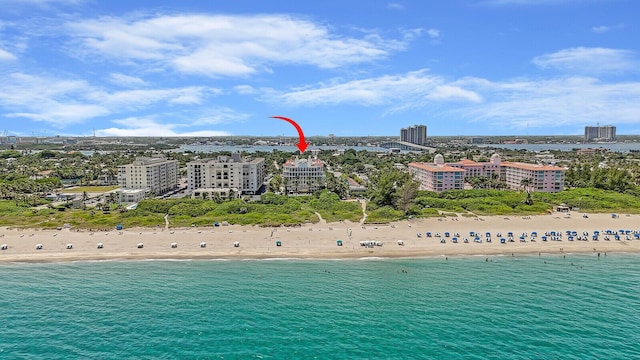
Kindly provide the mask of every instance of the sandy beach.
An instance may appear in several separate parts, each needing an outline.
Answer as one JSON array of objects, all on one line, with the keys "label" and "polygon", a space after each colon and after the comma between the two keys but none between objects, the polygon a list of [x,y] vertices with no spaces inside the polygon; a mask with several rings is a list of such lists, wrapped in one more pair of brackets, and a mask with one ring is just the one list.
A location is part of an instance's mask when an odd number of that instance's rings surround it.
[{"label": "sandy beach", "polygon": [[[44,262],[131,259],[239,259],[294,258],[328,259],[378,257],[390,258],[471,255],[488,255],[629,252],[640,252],[640,241],[631,233],[628,240],[624,234],[617,241],[614,235],[609,235],[610,240],[604,240],[604,231],[640,230],[640,215],[620,215],[614,218],[609,214],[588,214],[587,218],[575,213],[568,215],[554,212],[554,214],[525,217],[508,216],[439,218],[419,219],[382,225],[364,225],[346,222],[309,224],[297,227],[262,228],[255,226],[232,226],[165,229],[143,228],[93,232],[73,229],[51,230],[0,228],[0,244],[6,244],[7,248],[0,251],[0,262]],[[568,241],[567,230],[590,234],[587,241]],[[542,241],[542,235],[552,231],[562,234],[561,241]],[[513,242],[501,243],[497,233],[506,239],[508,232],[513,232]],[[381,242],[382,246],[361,246],[362,241]],[[479,233],[481,242],[475,242],[470,232]],[[592,239],[593,231],[601,231],[598,241]],[[451,241],[455,233],[459,233],[458,244]],[[538,232],[535,241],[531,241],[531,232]],[[486,232],[491,232],[491,242],[487,242]],[[522,242],[520,236],[524,233],[528,234]],[[342,246],[338,246],[337,240],[342,240]],[[431,232],[432,236],[427,238],[426,232]],[[104,247],[98,248],[97,243],[102,243]],[[42,245],[42,249],[35,249],[38,244]],[[72,249],[67,249],[67,244],[72,244]]]}]

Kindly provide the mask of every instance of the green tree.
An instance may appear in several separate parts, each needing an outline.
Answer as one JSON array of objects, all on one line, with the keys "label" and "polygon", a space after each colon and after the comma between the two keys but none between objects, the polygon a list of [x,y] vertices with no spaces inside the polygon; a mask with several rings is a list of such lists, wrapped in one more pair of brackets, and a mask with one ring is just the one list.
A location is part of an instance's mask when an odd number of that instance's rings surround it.
[{"label": "green tree", "polygon": [[527,205],[533,205],[533,200],[531,196],[531,187],[534,181],[530,178],[523,178],[521,181],[520,185],[526,193],[527,194],[526,198],[523,202]]}]

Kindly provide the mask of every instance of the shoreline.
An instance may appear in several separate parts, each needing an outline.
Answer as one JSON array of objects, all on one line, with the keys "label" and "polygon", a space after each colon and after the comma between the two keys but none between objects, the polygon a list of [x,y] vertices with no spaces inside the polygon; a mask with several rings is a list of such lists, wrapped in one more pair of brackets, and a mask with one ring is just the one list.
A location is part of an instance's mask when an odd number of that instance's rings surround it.
[{"label": "shoreline", "polygon": [[[7,250],[0,250],[0,263],[43,263],[88,261],[201,260],[354,260],[370,258],[403,259],[473,256],[543,255],[605,253],[640,253],[640,240],[634,238],[634,232],[640,232],[640,215],[623,214],[613,219],[609,214],[590,214],[584,219],[581,214],[556,214],[516,217],[495,216],[485,217],[432,218],[408,220],[382,225],[365,225],[347,222],[308,224],[291,228],[267,228],[235,225],[215,227],[185,228],[143,228],[105,231],[71,230],[0,229],[0,244],[7,244]],[[623,234],[620,240],[614,240],[614,234],[606,242],[602,233],[598,241],[591,240],[594,229],[602,232],[610,229],[614,232],[630,230],[630,241]],[[568,241],[566,230],[589,233],[588,240]],[[541,236],[548,231],[562,232],[561,241],[542,241]],[[497,233],[502,233],[504,238],[508,232],[513,232],[513,242],[500,243]],[[384,244],[383,246],[360,246],[362,241]],[[470,232],[479,233],[481,242],[475,244]],[[458,244],[451,241],[454,232],[460,233]],[[538,231],[538,236],[533,243],[530,234]],[[491,242],[487,242],[486,231],[491,233]],[[521,243],[519,238],[522,233],[528,233]],[[36,244],[42,244],[42,249],[36,250]],[[103,248],[97,248],[97,243],[103,243]],[[466,236],[470,243],[462,243]],[[426,232],[431,232],[433,236],[427,237]],[[136,248],[139,243],[143,244],[143,248]],[[342,240],[342,246],[338,246],[337,241]],[[201,247],[201,242],[206,242],[206,247]],[[450,236],[445,236],[444,232],[451,232]],[[72,243],[71,250],[65,247]],[[440,243],[441,237],[446,243]]]}]

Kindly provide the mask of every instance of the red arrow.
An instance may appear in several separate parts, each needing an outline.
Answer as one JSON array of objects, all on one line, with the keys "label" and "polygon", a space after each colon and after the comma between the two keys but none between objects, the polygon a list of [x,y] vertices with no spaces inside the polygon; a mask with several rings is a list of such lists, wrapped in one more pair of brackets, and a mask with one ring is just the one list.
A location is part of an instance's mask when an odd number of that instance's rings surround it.
[{"label": "red arrow", "polygon": [[300,142],[296,145],[302,154],[306,150],[309,143],[304,141],[306,140],[305,139],[303,131],[299,125],[293,120],[285,117],[279,116],[271,116],[271,118],[274,118],[286,121],[293,125],[296,129],[298,133],[299,138]]}]

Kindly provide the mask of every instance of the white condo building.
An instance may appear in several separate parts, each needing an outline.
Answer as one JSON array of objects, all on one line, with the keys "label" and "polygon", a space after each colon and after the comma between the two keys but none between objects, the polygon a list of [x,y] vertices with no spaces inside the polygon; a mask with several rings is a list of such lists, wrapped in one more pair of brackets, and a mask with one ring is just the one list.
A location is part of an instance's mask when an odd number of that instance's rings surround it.
[{"label": "white condo building", "polygon": [[311,193],[325,187],[325,181],[324,164],[319,160],[315,158],[303,159],[296,158],[285,162],[282,167],[283,171],[283,179],[287,192],[291,194],[296,193]]},{"label": "white condo building", "polygon": [[158,194],[163,194],[178,187],[178,160],[169,160],[163,157],[154,157],[152,158],[142,157],[137,159],[131,164],[120,166],[118,170],[118,184],[124,189],[141,189]]},{"label": "white condo building", "polygon": [[230,196],[251,195],[258,193],[265,180],[264,158],[258,158],[248,161],[242,159],[239,153],[235,153],[230,156],[219,156],[214,159],[203,159],[187,163],[188,190],[192,193],[192,197],[200,197],[206,194],[211,195],[215,193],[219,194],[222,198],[226,198]]}]

